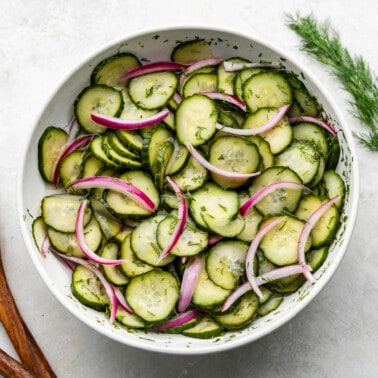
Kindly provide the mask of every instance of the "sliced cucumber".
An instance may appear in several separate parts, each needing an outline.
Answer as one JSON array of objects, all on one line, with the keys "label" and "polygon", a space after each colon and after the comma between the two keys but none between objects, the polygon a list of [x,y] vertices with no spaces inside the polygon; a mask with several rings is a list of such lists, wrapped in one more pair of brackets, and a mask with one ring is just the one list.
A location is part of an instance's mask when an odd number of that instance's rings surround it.
[{"label": "sliced cucumber", "polygon": [[259,306],[257,312],[258,316],[264,316],[274,311],[280,306],[284,299],[284,297],[279,295],[273,295],[264,303]]},{"label": "sliced cucumber", "polygon": [[[211,144],[209,152],[209,162],[218,168],[233,173],[252,173],[256,172],[259,166],[260,158],[259,152],[257,146],[252,142],[240,137],[234,136],[224,136],[219,138],[213,143]],[[212,173],[212,178],[219,186],[230,188],[235,188],[244,184],[249,179],[232,179]]]},{"label": "sliced cucumber", "polygon": [[327,194],[330,199],[338,195],[340,196],[340,199],[335,203],[338,208],[342,208],[341,207],[344,201],[345,193],[346,189],[345,188],[345,184],[344,182],[338,173],[332,170],[327,170],[324,174],[323,179],[325,188],[327,192]]},{"label": "sliced cucumber", "polygon": [[[105,199],[107,204],[113,213],[123,217],[126,216],[142,217],[150,215],[150,211],[142,207],[137,203],[128,197],[120,193],[110,190],[105,193]],[[131,184],[146,194],[154,203],[156,208],[158,208],[160,202],[159,193],[154,184],[153,180],[144,171],[138,170],[133,171],[127,171],[119,176],[119,179]]]},{"label": "sliced cucumber", "polygon": [[[274,264],[280,266],[292,264],[296,263],[298,259],[297,248],[300,234],[304,225],[304,221],[298,219],[292,216],[279,216],[283,221],[266,233],[261,242],[260,247],[267,259]],[[305,250],[308,250],[311,246],[311,239],[309,238],[306,244]]]},{"label": "sliced cucumber", "polygon": [[84,151],[76,150],[65,157],[62,161],[59,168],[60,179],[64,187],[68,186],[81,177],[81,166],[85,153]]},{"label": "sliced cucumber", "polygon": [[189,337],[201,339],[208,339],[218,337],[224,333],[224,329],[210,316],[206,316],[202,317],[196,325],[190,328],[183,330],[182,334]]},{"label": "sliced cucumber", "polygon": [[[76,220],[81,201],[85,198],[81,196],[68,194],[54,194],[56,195],[47,196],[43,198],[41,206],[43,219],[46,225],[58,231],[65,233],[74,233],[76,230]],[[87,207],[85,212],[84,221],[84,225],[88,224],[91,218],[92,214],[90,207]]]},{"label": "sliced cucumber", "polygon": [[[125,286],[129,281],[129,279],[124,273],[119,265],[102,265],[101,267],[105,277],[109,282],[116,286]],[[108,242],[103,247],[100,253],[100,256],[107,259],[116,260],[119,258],[119,252],[120,248],[118,243]]]},{"label": "sliced cucumber", "polygon": [[194,147],[205,143],[213,136],[216,131],[217,113],[216,107],[214,101],[208,97],[200,94],[196,94],[186,98],[180,103],[176,112],[176,131],[179,142],[183,144],[187,142],[191,143]]},{"label": "sliced cucumber", "polygon": [[[302,188],[280,188],[260,199],[255,205],[255,207],[262,215],[267,216],[281,213],[285,210],[291,212],[295,211],[303,192]],[[283,166],[281,167],[271,167],[262,172],[258,177],[257,176],[249,188],[249,192],[251,196],[259,191],[269,184],[280,181],[289,181],[301,184],[301,180],[297,174],[291,169]]]},{"label": "sliced cucumber", "polygon": [[268,71],[270,72],[261,72],[251,76],[245,83],[243,89],[243,98],[247,105],[248,109],[252,112],[254,112],[261,108],[270,107],[278,108],[291,103],[292,101],[292,91],[289,83],[282,73]]},{"label": "sliced cucumber", "polygon": [[157,322],[165,320],[173,311],[179,296],[179,287],[176,278],[170,272],[159,269],[154,269],[154,270],[132,278],[126,288],[125,295],[127,302],[133,310],[139,317],[148,322]]},{"label": "sliced cucumber", "polygon": [[194,39],[196,40],[191,40],[179,43],[173,50],[171,54],[171,60],[175,62],[186,64],[191,64],[204,59],[209,58],[214,56],[211,48],[208,41],[204,39]]},{"label": "sliced cucumber", "polygon": [[299,140],[293,142],[288,148],[276,156],[275,164],[279,166],[285,166],[290,168],[298,174],[302,181],[305,185],[309,183],[313,180],[317,173],[319,168],[320,160],[320,155],[318,151],[314,145],[306,141]]},{"label": "sliced cucumber", "polygon": [[189,96],[203,92],[211,92],[217,90],[217,75],[214,73],[197,73],[190,76],[185,82],[182,92],[184,97],[189,97]]},{"label": "sliced cucumber", "polygon": [[245,274],[245,258],[248,247],[247,243],[240,241],[229,240],[221,242],[210,248],[206,261],[206,268],[209,278],[217,285],[225,289],[235,289]]},{"label": "sliced cucumber", "polygon": [[[288,121],[287,117],[284,117],[276,126],[269,130],[265,132],[260,134],[268,143],[271,151],[274,155],[279,153],[289,146],[292,141],[293,137],[292,127]],[[260,108],[253,113],[247,116],[244,122],[243,127],[245,129],[251,129],[256,128],[262,125],[268,121],[277,112],[277,108]]]},{"label": "sliced cucumber", "polygon": [[236,304],[229,310],[227,312],[220,315],[215,315],[214,317],[217,322],[226,329],[239,329],[244,327],[252,322],[256,316],[259,306],[259,301],[257,296],[252,292],[248,292],[240,298]]},{"label": "sliced cucumber", "polygon": [[32,231],[33,239],[38,250],[38,251],[42,251],[43,242],[44,243],[47,231],[47,228],[42,216],[38,216],[40,217],[35,218],[32,224]]},{"label": "sliced cucumber", "polygon": [[146,327],[147,323],[135,314],[131,314],[129,313],[119,306],[117,310],[116,317],[117,322],[124,326],[128,328],[135,329],[142,329]]},{"label": "sliced cucumber", "polygon": [[169,100],[173,95],[178,85],[178,80],[176,75],[170,71],[161,71],[147,74],[132,78],[129,82],[128,85],[129,94],[132,101],[140,108],[150,110],[158,109],[166,105]]},{"label": "sliced cucumber", "polygon": [[74,105],[74,110],[79,124],[87,133],[96,134],[100,134],[105,133],[107,129],[94,122],[91,118],[91,113],[99,113],[104,115],[117,117],[121,113],[123,106],[122,94],[114,88],[103,85],[96,84],[85,88],[78,95]]},{"label": "sliced cucumber", "polygon": [[155,267],[144,262],[138,259],[135,255],[131,247],[130,241],[131,235],[127,235],[124,239],[121,245],[120,252],[120,259],[127,261],[120,265],[122,271],[129,277],[133,277],[145,273],[154,269]]},{"label": "sliced cucumber", "polygon": [[81,303],[98,311],[105,311],[109,305],[109,299],[103,286],[97,275],[88,269],[83,265],[77,265],[72,275],[72,293]]},{"label": "sliced cucumber", "polygon": [[121,89],[125,84],[125,82],[122,82],[118,79],[121,75],[141,65],[138,58],[134,55],[129,53],[119,53],[103,60],[95,67],[91,75],[91,84],[103,84],[117,89]]},{"label": "sliced cucumber", "polygon": [[38,165],[39,171],[43,179],[49,183],[53,183],[54,179],[54,170],[58,159],[67,141],[68,137],[67,133],[62,129],[52,126],[45,129],[38,142]]},{"label": "sliced cucumber", "polygon": [[[237,72],[229,72],[224,69],[224,65],[220,64],[218,67],[217,73],[218,79],[218,90],[225,93],[234,95],[235,94],[234,89],[234,82],[236,75],[237,77]],[[239,57],[233,57],[226,60],[225,59],[226,62],[241,63],[247,63],[248,61]]]}]

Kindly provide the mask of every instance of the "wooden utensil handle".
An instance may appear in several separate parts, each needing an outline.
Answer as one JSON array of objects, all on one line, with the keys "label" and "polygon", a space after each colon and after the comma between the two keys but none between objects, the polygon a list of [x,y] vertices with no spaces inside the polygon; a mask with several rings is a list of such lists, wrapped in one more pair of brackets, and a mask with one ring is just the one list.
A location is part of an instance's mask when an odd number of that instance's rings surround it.
[{"label": "wooden utensil handle", "polygon": [[47,378],[56,377],[56,376],[39,346],[38,345],[21,316],[15,302],[7,282],[1,257],[1,250],[0,253],[0,320],[3,324],[6,331],[21,361],[29,371],[39,378]]},{"label": "wooden utensil handle", "polygon": [[0,349],[0,374],[6,378],[35,378],[35,376],[25,369],[25,367],[18,362],[18,361],[14,359],[5,352],[4,351]]}]

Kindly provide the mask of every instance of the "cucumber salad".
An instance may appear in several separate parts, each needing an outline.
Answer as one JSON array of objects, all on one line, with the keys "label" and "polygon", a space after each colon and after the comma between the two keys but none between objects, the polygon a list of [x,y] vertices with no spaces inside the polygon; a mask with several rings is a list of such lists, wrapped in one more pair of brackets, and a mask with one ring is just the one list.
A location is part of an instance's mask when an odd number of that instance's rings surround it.
[{"label": "cucumber salad", "polygon": [[229,58],[215,56],[206,40],[197,39],[176,44],[170,60],[148,62],[132,53],[120,53],[103,60],[94,68],[86,86],[73,101],[73,118],[67,127],[48,126],[40,137],[38,145],[38,166],[41,177],[54,191],[41,199],[41,214],[33,221],[32,232],[40,254],[52,254],[62,261],[62,269],[72,269],[72,295],[84,305],[107,314],[111,322],[132,329],[143,329],[149,332],[178,333],[189,337],[212,338],[249,325],[257,318],[277,309],[287,295],[296,291],[303,285],[315,283],[314,273],[325,261],[330,245],[334,242],[343,210],[345,183],[336,170],[340,152],[337,135],[317,100],[308,90],[299,76],[285,69],[282,63],[250,61],[240,56]]}]

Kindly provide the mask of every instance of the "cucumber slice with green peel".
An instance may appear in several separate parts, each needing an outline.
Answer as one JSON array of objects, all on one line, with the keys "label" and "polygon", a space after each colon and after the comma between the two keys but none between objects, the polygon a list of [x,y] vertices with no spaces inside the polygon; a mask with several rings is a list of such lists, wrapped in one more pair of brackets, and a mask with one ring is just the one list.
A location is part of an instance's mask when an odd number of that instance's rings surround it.
[{"label": "cucumber slice with green peel", "polygon": [[191,156],[190,155],[184,166],[175,174],[172,177],[179,186],[186,192],[192,192],[196,190],[204,185],[208,177],[208,171]]},{"label": "cucumber slice with green peel", "polygon": [[129,149],[139,155],[141,152],[143,143],[143,139],[140,134],[134,131],[122,130],[117,130],[116,132],[117,136],[121,142],[125,147],[125,148]]},{"label": "cucumber slice with green peel", "polygon": [[245,259],[248,248],[248,244],[241,241],[228,240],[228,241],[221,242],[210,248],[206,261],[206,268],[208,276],[216,285],[229,290],[235,289],[245,275]]},{"label": "cucumber slice with green peel", "polygon": [[[223,64],[219,64],[217,72],[218,82],[218,91],[233,95],[235,94],[234,87],[234,81],[238,73],[236,72],[229,72],[225,70]],[[233,57],[228,59],[227,58],[226,62],[241,63],[247,63],[248,61],[239,57]]]},{"label": "cucumber slice with green peel", "polygon": [[257,312],[258,316],[264,316],[274,311],[280,306],[284,299],[284,297],[279,295],[273,295],[265,302],[259,306]]},{"label": "cucumber slice with green peel", "polygon": [[214,101],[208,97],[200,94],[195,94],[195,95],[185,98],[179,105],[176,111],[176,132],[178,140],[181,143],[189,142],[194,146],[198,146],[207,142],[216,132],[217,114],[216,106]]},{"label": "cucumber slice with green peel", "polygon": [[128,89],[131,100],[140,108],[150,110],[158,109],[166,105],[175,92],[178,85],[178,78],[172,71],[161,71],[143,75],[130,79],[128,83]]},{"label": "cucumber slice with green peel", "polygon": [[213,52],[209,44],[209,42],[204,39],[189,40],[191,41],[180,42],[173,50],[171,54],[171,61],[186,64],[191,64],[204,59],[214,57]]},{"label": "cucumber slice with green peel", "polygon": [[123,272],[129,277],[134,277],[141,274],[148,272],[156,268],[155,267],[146,263],[141,260],[137,258],[131,247],[130,240],[131,236],[130,234],[126,236],[122,242],[120,249],[120,259],[127,261],[120,265]]},{"label": "cucumber slice with green peel", "polygon": [[274,165],[274,156],[271,150],[270,145],[262,136],[258,135],[254,135],[247,138],[251,141],[256,145],[259,151],[260,157],[260,164],[258,170],[260,172]]},{"label": "cucumber slice with green peel", "polygon": [[192,298],[192,303],[196,306],[202,309],[210,310],[222,305],[231,292],[232,291],[223,288],[217,285],[209,278],[206,267],[206,262],[207,254],[206,252],[199,255],[202,260],[202,265],[200,273],[196,284],[194,290]]},{"label": "cucumber slice with green peel", "polygon": [[[237,192],[235,191],[223,189],[214,183],[208,182],[192,194],[189,201],[189,209],[196,224],[205,229],[208,227],[206,222],[204,220],[204,214],[207,222],[210,218],[221,224],[234,219],[238,213],[239,207],[239,200]],[[209,201],[209,197],[214,200]]]},{"label": "cucumber slice with green peel", "polygon": [[[333,205],[323,214],[312,229],[311,231],[312,247],[317,248],[327,245],[332,241],[339,225],[339,213],[336,205]],[[307,195],[302,198],[295,213],[298,218],[307,221],[311,214],[321,206],[326,200],[314,195]]]},{"label": "cucumber slice with green peel", "polygon": [[111,132],[105,135],[104,135],[103,139],[106,140],[106,143],[109,149],[109,151],[113,150],[119,155],[123,156],[127,158],[136,160],[140,160],[140,153],[137,152],[131,148],[126,146],[117,135],[117,133]]},{"label": "cucumber slice with green peel", "polygon": [[[294,264],[298,261],[297,245],[298,245],[300,234],[305,223],[301,220],[292,216],[286,215],[279,217],[283,220],[277,225],[267,232],[261,241],[259,246],[268,260],[274,264],[280,266]],[[307,241],[305,248],[306,252],[311,246],[311,241],[310,237]]]},{"label": "cucumber slice with green peel", "polygon": [[197,73],[192,75],[186,80],[182,90],[183,97],[188,97],[192,95],[204,92],[214,92],[217,88],[217,75],[214,73]]},{"label": "cucumber slice with green peel", "polygon": [[292,102],[292,91],[289,82],[283,74],[276,72],[268,71],[270,72],[261,72],[251,76],[245,83],[243,89],[243,98],[248,108],[252,113],[261,108],[272,107],[279,108]]},{"label": "cucumber slice with green peel", "polygon": [[[128,197],[120,193],[110,190],[105,192],[105,201],[111,211],[115,214],[122,217],[128,216],[135,217],[145,217],[151,215],[150,211],[142,207],[137,203]],[[146,194],[154,203],[156,209],[158,208],[160,201],[159,193],[152,179],[148,174],[141,170],[132,170],[125,172],[119,176],[119,179],[131,184]]]},{"label": "cucumber slice with green peel", "polygon": [[[259,135],[264,138],[264,140],[268,142],[271,152],[275,155],[281,152],[287,148],[292,141],[293,137],[293,133],[291,125],[288,121],[287,117],[284,117],[276,126],[271,129],[260,134]],[[269,119],[275,115],[277,111],[277,108],[265,108],[260,108],[253,113],[247,116],[243,124],[243,129],[251,129],[259,127],[266,123]]]},{"label": "cucumber slice with green peel", "polygon": [[104,149],[104,146],[102,142],[102,136],[100,135],[96,135],[91,141],[90,145],[90,149],[91,153],[94,157],[102,162],[105,166],[117,169],[121,168],[120,167],[120,165],[115,162],[116,161],[110,159]]},{"label": "cucumber slice with green peel", "polygon": [[91,152],[85,154],[82,161],[80,168],[80,178],[83,178],[95,176],[100,170],[104,167],[105,163],[94,156],[93,156]]},{"label": "cucumber slice with green peel", "polygon": [[60,155],[64,148],[68,139],[68,134],[62,129],[52,126],[48,127],[45,130],[39,139],[38,144],[38,165],[39,171],[43,179],[49,183],[53,183],[54,179],[54,173],[55,167]]},{"label": "cucumber slice with green peel", "polygon": [[298,140],[293,142],[290,146],[278,155],[277,155],[275,160],[275,164],[279,166],[285,166],[290,168],[298,174],[302,181],[304,185],[308,184],[313,180],[317,173],[319,168],[320,160],[321,156],[316,148],[313,144],[302,140]]},{"label": "cucumber slice with green peel", "polygon": [[59,172],[60,180],[63,186],[66,187],[73,183],[75,181],[79,179],[81,175],[81,166],[85,153],[84,151],[76,150],[65,157],[61,162],[59,168]]},{"label": "cucumber slice with green peel", "polygon": [[116,89],[121,89],[125,86],[125,82],[120,81],[119,78],[124,73],[136,68],[140,66],[141,64],[139,60],[135,55],[128,53],[120,53],[109,57],[101,61],[94,69],[91,75],[91,84],[103,84],[107,86],[113,87]]},{"label": "cucumber slice with green peel", "polygon": [[340,199],[334,204],[339,208],[341,208],[344,201],[346,189],[345,188],[345,184],[344,182],[338,173],[332,170],[326,170],[328,171],[324,172],[323,179],[324,185],[327,192],[327,195],[330,199],[338,195],[340,196]]},{"label": "cucumber slice with green peel", "polygon": [[87,133],[94,134],[104,134],[108,129],[98,124],[91,119],[91,113],[97,113],[109,116],[117,117],[121,113],[123,106],[122,94],[114,88],[103,85],[97,85],[99,84],[85,87],[78,95],[74,104],[74,111],[79,124]]},{"label": "cucumber slice with green peel", "polygon": [[[84,198],[83,196],[73,195],[63,193],[65,194],[57,194],[44,197],[41,206],[43,219],[46,225],[47,226],[64,233],[74,233],[76,230],[76,220],[78,211],[81,203]],[[88,224],[92,216],[92,210],[88,206],[85,211],[84,226]]]},{"label": "cucumber slice with green peel", "polygon": [[154,163],[155,171],[154,178],[157,189],[161,192],[163,189],[165,184],[166,170],[168,164],[171,158],[174,148],[174,144],[172,140],[167,140],[161,144],[158,150],[158,153],[156,158],[156,162]]},{"label": "cucumber slice with green peel", "polygon": [[262,72],[262,68],[251,68],[247,69],[243,69],[243,70],[238,72],[234,79],[234,93],[239,99],[243,100],[243,90],[244,84],[251,76],[256,74]]},{"label": "cucumber slice with green peel", "polygon": [[[224,136],[219,138],[211,144],[209,151],[209,162],[216,167],[232,173],[252,173],[257,171],[260,161],[260,157],[258,149],[256,145],[248,140],[237,136]],[[230,179],[211,172],[212,179],[220,186],[230,188],[235,188],[244,184],[249,179]]]},{"label": "cucumber slice with green peel", "polygon": [[238,216],[232,219],[217,219],[210,215],[206,212],[201,213],[203,220],[206,224],[208,230],[223,237],[232,238],[237,236],[244,230],[245,226],[245,221],[244,217]]},{"label": "cucumber slice with green peel", "polygon": [[[300,188],[280,188],[260,199],[254,206],[262,215],[267,216],[281,213],[286,210],[286,211],[293,212],[297,207],[299,201],[304,191]],[[271,167],[265,170],[258,176],[254,180],[252,184],[249,188],[250,195],[252,196],[268,185],[275,182],[282,181],[289,181],[301,184],[301,180],[297,174],[292,169],[282,166],[278,167]]]},{"label": "cucumber slice with green peel", "polygon": [[174,145],[174,149],[172,153],[171,157],[166,167],[166,175],[170,176],[175,174],[179,172],[184,166],[188,160],[189,156],[189,152],[185,146],[179,143],[174,139],[173,141]]},{"label": "cucumber slice with green peel", "polygon": [[[188,220],[177,242],[169,253],[176,256],[192,256],[198,254],[207,248],[208,242],[208,233],[198,229],[194,223]],[[157,230],[157,241],[161,249],[165,249],[168,245],[172,236],[174,228],[178,222],[177,212],[173,212],[165,217],[159,224]]]},{"label": "cucumber slice with green peel", "polygon": [[117,322],[124,326],[128,328],[135,329],[142,329],[146,327],[147,323],[135,314],[131,314],[129,313],[119,306],[118,306],[117,310],[116,317]]},{"label": "cucumber slice with green peel", "polygon": [[72,275],[72,286],[71,286],[73,295],[77,298],[79,302],[98,311],[105,311],[108,307],[110,303],[109,298],[100,280],[95,273],[88,269],[82,265],[77,265]]},{"label": "cucumber slice with green peel", "polygon": [[152,109],[154,110],[143,109],[133,102],[129,94],[129,88],[127,87],[121,91],[123,102],[123,107],[122,111],[119,115],[120,120],[121,119],[125,119],[132,120],[144,118],[154,115],[157,111],[158,110]]},{"label": "cucumber slice with green peel", "polygon": [[165,320],[174,310],[177,301],[179,297],[179,286],[176,278],[172,273],[159,269],[154,269],[154,270],[132,278],[126,288],[125,295],[127,302],[136,314],[137,315],[144,320],[151,323]]},{"label": "cucumber slice with green peel", "polygon": [[306,262],[310,265],[312,269],[312,273],[316,272],[322,265],[328,256],[329,248],[328,246],[324,246],[319,248],[313,249],[306,253]]},{"label": "cucumber slice with green peel", "polygon": [[47,228],[42,216],[38,216],[40,217],[35,218],[32,224],[32,231],[33,239],[38,250],[38,251],[42,253],[42,248],[47,232]]},{"label": "cucumber slice with green peel", "polygon": [[146,219],[135,228],[131,234],[130,244],[133,251],[137,258],[152,266],[165,266],[174,260],[175,256],[170,254],[160,261],[159,260],[161,252],[163,251],[159,246],[157,239],[157,231],[160,222],[165,219],[165,215],[155,215],[154,217]]},{"label": "cucumber slice with green peel", "polygon": [[229,310],[223,314],[214,316],[215,320],[224,328],[228,330],[240,329],[251,323],[256,317],[259,306],[259,301],[257,295],[251,292],[248,292],[240,298],[236,304]]},{"label": "cucumber slice with green peel", "polygon": [[[102,265],[101,268],[106,279],[112,284],[116,286],[124,286],[129,283],[129,278],[125,275],[119,265]],[[108,242],[102,248],[99,255],[104,258],[113,260],[117,260],[119,257],[119,250],[120,248],[118,243]]]},{"label": "cucumber slice with green peel", "polygon": [[[81,257],[85,257],[78,243],[75,232],[71,233],[57,231],[50,227],[47,227],[47,232],[51,245],[57,250],[65,254],[72,256]],[[86,226],[84,229],[85,240],[87,244],[92,251],[96,251],[100,248],[102,241],[102,235],[100,227],[95,217],[92,217],[91,221]]]},{"label": "cucumber slice with green peel", "polygon": [[197,324],[190,328],[183,330],[182,333],[185,336],[201,339],[209,339],[221,336],[224,332],[224,329],[210,316],[205,316],[200,319]]}]

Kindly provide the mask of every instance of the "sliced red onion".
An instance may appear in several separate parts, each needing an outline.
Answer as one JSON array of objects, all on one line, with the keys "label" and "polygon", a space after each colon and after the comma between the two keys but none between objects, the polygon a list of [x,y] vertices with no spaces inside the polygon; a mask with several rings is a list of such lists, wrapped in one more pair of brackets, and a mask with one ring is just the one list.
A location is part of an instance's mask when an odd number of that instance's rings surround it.
[{"label": "sliced red onion", "polygon": [[49,238],[47,234],[44,237],[40,247],[40,251],[41,255],[45,256],[50,248],[51,246]]},{"label": "sliced red onion", "polygon": [[72,142],[71,144],[67,144],[67,147],[64,149],[62,154],[60,155],[54,168],[53,181],[56,186],[59,183],[60,177],[59,171],[60,167],[61,164],[65,157],[66,157],[72,152],[89,142],[89,141],[93,139],[94,135],[86,135]]},{"label": "sliced red onion", "polygon": [[215,166],[210,163],[205,159],[202,156],[189,142],[185,142],[184,144],[188,150],[189,152],[196,161],[205,168],[210,171],[221,176],[233,179],[244,179],[256,176],[260,174],[260,172],[248,173],[239,173],[226,171],[219,168]]},{"label": "sliced red onion", "polygon": [[135,130],[145,128],[149,126],[153,125],[159,122],[168,117],[169,113],[169,109],[164,109],[150,116],[142,118],[136,119],[124,119],[116,117],[108,116],[103,114],[95,113],[91,113],[91,119],[102,126],[113,129],[128,130]]},{"label": "sliced red onion", "polygon": [[163,250],[158,259],[158,263],[166,257],[167,257],[172,249],[178,241],[183,231],[186,224],[188,213],[188,205],[183,191],[181,188],[171,177],[167,176],[166,178],[168,182],[174,190],[178,201],[178,221],[173,231],[172,236],[168,244],[164,250]]},{"label": "sliced red onion", "polygon": [[201,312],[197,309],[193,309],[181,314],[170,320],[162,324],[150,328],[150,331],[154,332],[158,332],[166,330],[172,328],[180,326],[196,318]]},{"label": "sliced red onion", "polygon": [[[296,264],[278,268],[265,273],[257,277],[256,278],[256,284],[259,286],[271,281],[310,271],[311,267],[308,265]],[[223,304],[222,308],[222,312],[226,311],[230,308],[233,303],[248,291],[252,290],[252,287],[249,281],[246,282],[233,291]]]},{"label": "sliced red onion", "polygon": [[75,139],[79,131],[80,127],[77,121],[77,119],[75,115],[74,115],[71,120],[68,126],[68,134],[67,145],[71,144]]},{"label": "sliced red onion", "polygon": [[[302,229],[300,235],[297,249],[298,259],[298,264],[305,264],[305,246],[308,238],[313,228],[324,213],[335,203],[340,199],[340,196],[336,196],[323,204],[310,215]],[[312,284],[315,280],[313,276],[310,272],[305,272],[304,274],[307,280],[308,279]]]},{"label": "sliced red onion", "polygon": [[217,92],[214,91],[210,92],[201,92],[201,94],[206,96],[214,100],[218,100],[227,102],[236,106],[240,108],[241,110],[246,111],[247,107],[245,103],[242,101],[236,96],[232,95],[222,92]]},{"label": "sliced red onion", "polygon": [[181,313],[185,311],[190,304],[194,290],[196,284],[202,267],[202,260],[197,256],[195,256],[190,264],[185,268],[181,284],[180,294],[180,298],[178,304],[178,312]]},{"label": "sliced red onion", "polygon": [[66,255],[55,250],[52,251],[64,260],[78,264],[83,266],[94,273],[95,273],[101,282],[109,298],[111,305],[111,309],[110,320],[111,324],[115,319],[118,303],[118,299],[114,288],[106,279],[100,270],[100,269],[95,266],[87,260],[78,257]]},{"label": "sliced red onion", "polygon": [[259,245],[262,239],[266,234],[268,232],[278,224],[282,221],[282,218],[274,218],[262,226],[256,234],[253,239],[247,251],[246,256],[245,265],[246,275],[249,282],[252,288],[256,294],[260,297],[264,296],[261,291],[258,287],[254,273],[254,261],[256,252]]},{"label": "sliced red onion", "polygon": [[84,217],[85,211],[88,201],[86,199],[81,202],[79,208],[75,226],[76,230],[76,236],[78,244],[81,250],[86,257],[90,260],[96,263],[104,265],[119,265],[127,261],[125,260],[118,260],[106,259],[99,256],[93,251],[89,247],[85,239],[84,224]]},{"label": "sliced red onion", "polygon": [[209,58],[206,58],[196,62],[187,67],[186,68],[181,74],[179,80],[179,86],[181,87],[186,77],[193,72],[199,69],[206,67],[213,66],[217,65],[222,62],[223,59],[219,57],[213,57]]},{"label": "sliced red onion", "polygon": [[210,234],[208,238],[208,246],[212,246],[216,244],[223,239],[223,236],[216,234]]},{"label": "sliced red onion", "polygon": [[289,108],[289,105],[285,105],[279,108],[274,116],[270,118],[267,122],[260,126],[255,128],[249,129],[241,129],[229,127],[224,126],[218,123],[216,124],[216,128],[221,131],[227,133],[239,136],[248,136],[260,134],[265,132],[275,127],[283,118]]},{"label": "sliced red onion", "polygon": [[313,123],[318,125],[324,128],[325,129],[334,136],[336,136],[337,132],[336,131],[330,124],[323,120],[312,116],[300,115],[296,116],[289,117],[289,121],[290,123],[307,122]]},{"label": "sliced red onion", "polygon": [[142,191],[133,185],[122,180],[121,179],[108,176],[93,176],[82,179],[79,179],[70,185],[71,188],[80,190],[81,189],[89,189],[98,188],[112,190],[120,193],[128,197],[137,203],[146,210],[153,211],[155,210],[155,205],[153,201]]},{"label": "sliced red onion", "polygon": [[250,62],[242,63],[226,61],[223,62],[223,63],[225,71],[230,72],[234,72],[249,68],[264,68],[279,69],[282,67],[277,63],[261,63],[253,62],[255,63]]},{"label": "sliced red onion", "polygon": [[264,187],[257,192],[248,200],[240,207],[239,212],[242,216],[245,216],[249,209],[257,203],[261,199],[279,189],[295,189],[300,188],[304,189],[308,187],[306,187],[302,184],[296,182],[283,180],[281,181],[273,182]]},{"label": "sliced red onion", "polygon": [[174,97],[172,97],[174,101],[178,104],[180,104],[182,101],[182,96],[176,91],[173,96]]},{"label": "sliced red onion", "polygon": [[139,67],[135,68],[124,73],[119,77],[119,81],[123,81],[139,76],[151,73],[162,71],[179,71],[186,66],[184,64],[177,63],[170,61],[161,61],[149,63]]},{"label": "sliced red onion", "polygon": [[112,287],[114,288],[114,292],[117,299],[118,303],[124,310],[130,314],[134,314],[132,310],[127,303],[124,296],[118,287]]}]

